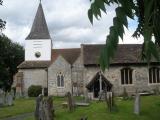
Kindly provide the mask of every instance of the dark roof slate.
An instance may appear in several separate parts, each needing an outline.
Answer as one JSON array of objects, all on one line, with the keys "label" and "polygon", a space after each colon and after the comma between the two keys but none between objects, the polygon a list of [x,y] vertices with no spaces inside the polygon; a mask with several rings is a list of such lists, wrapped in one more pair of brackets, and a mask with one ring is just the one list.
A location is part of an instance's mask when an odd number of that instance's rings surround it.
[{"label": "dark roof slate", "polygon": [[[112,59],[111,64],[128,63],[141,63],[144,61],[141,61],[141,55],[142,45],[138,44],[119,44],[113,60]],[[83,53],[83,59],[84,65],[93,65],[97,64],[98,66],[98,61],[101,51],[104,47],[106,45],[102,44],[90,44],[88,45],[82,45]]]},{"label": "dark roof slate", "polygon": [[52,61],[55,61],[58,56],[61,55],[68,63],[73,64],[80,55],[80,48],[72,48],[70,49],[53,49],[52,52]]},{"label": "dark roof slate", "polygon": [[17,68],[29,69],[40,68],[46,68],[52,63],[49,61],[25,61],[21,63]]},{"label": "dark roof slate", "polygon": [[35,39],[49,39],[51,38],[49,32],[45,18],[42,6],[42,4],[40,3],[35,17],[31,30],[29,34],[26,39],[26,40]]}]

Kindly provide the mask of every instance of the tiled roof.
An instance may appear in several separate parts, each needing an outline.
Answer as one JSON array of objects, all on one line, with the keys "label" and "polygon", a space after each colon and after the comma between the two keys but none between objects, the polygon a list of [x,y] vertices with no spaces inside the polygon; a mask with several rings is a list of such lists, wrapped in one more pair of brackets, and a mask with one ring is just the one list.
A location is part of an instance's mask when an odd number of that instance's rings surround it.
[{"label": "tiled roof", "polygon": [[26,39],[26,40],[35,39],[49,39],[51,38],[49,32],[45,18],[43,10],[41,3],[40,3],[35,17],[31,30],[29,34]]},{"label": "tiled roof", "polygon": [[73,64],[80,55],[80,48],[72,48],[70,49],[53,49],[52,52],[52,61],[55,61],[58,56],[61,55],[68,63]]},{"label": "tiled roof", "polygon": [[45,68],[49,67],[49,65],[53,63],[57,58],[57,57],[61,55],[69,64],[73,64],[79,56],[80,54],[80,48],[73,48],[71,49],[52,49],[52,57],[51,62],[49,61],[25,61],[21,63],[18,67],[19,68],[27,69],[32,68]]},{"label": "tiled roof", "polygon": [[[141,55],[142,45],[138,44],[119,44],[113,60],[112,59],[111,64],[122,63],[141,63],[144,61],[141,61]],[[98,44],[100,45],[94,44],[90,44],[88,45],[82,45],[83,53],[83,59],[84,65],[91,65],[98,64],[98,60],[102,49],[103,49],[105,45],[103,44]]]},{"label": "tiled roof", "polygon": [[17,68],[29,69],[34,68],[47,68],[50,64],[52,62],[48,61],[25,61],[21,63]]}]

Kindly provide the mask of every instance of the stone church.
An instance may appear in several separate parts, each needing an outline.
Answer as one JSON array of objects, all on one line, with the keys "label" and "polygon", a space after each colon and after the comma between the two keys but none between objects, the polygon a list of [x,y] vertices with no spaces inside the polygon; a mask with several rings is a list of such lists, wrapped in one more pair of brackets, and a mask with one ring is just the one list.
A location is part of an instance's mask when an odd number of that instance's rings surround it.
[{"label": "stone church", "polygon": [[158,63],[153,61],[149,68],[145,62],[141,61],[141,50],[142,46],[138,44],[119,44],[118,49],[114,58],[111,63],[109,70],[102,72],[99,67],[98,60],[101,50],[105,46],[102,44],[81,44],[81,48],[59,49],[52,49],[52,40],[48,29],[43,10],[41,3],[40,2],[37,12],[30,32],[25,41],[25,61],[21,63],[18,67],[18,73],[14,76],[16,84],[16,89],[23,95],[27,95],[28,88],[32,85],[41,85],[43,89],[47,90],[48,95],[61,96],[65,96],[66,92],[70,92],[74,95],[85,95],[87,94],[94,98],[98,97],[100,92],[106,89],[109,91],[114,91],[115,95],[121,95],[125,89],[129,94],[133,94],[137,89],[139,92],[152,91],[160,86],[160,67]]}]

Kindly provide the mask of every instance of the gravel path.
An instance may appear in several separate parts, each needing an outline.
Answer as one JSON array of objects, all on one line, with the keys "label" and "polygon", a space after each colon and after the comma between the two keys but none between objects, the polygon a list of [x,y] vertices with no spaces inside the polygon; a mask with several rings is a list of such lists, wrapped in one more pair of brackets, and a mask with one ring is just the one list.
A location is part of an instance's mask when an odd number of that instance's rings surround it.
[{"label": "gravel path", "polygon": [[34,115],[34,113],[27,113],[23,114],[15,116],[2,119],[3,120],[22,120],[26,119],[26,118]]}]

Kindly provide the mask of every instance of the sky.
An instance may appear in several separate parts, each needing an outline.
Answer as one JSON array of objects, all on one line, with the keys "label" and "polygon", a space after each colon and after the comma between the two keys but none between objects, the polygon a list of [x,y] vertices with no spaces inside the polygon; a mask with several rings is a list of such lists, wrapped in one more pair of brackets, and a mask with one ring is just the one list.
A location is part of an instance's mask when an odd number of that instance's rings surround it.
[{"label": "sky", "polygon": [[[50,33],[53,43],[53,48],[75,48],[80,47],[81,44],[104,44],[105,42],[106,36],[108,35],[109,31],[109,27],[113,24],[112,20],[115,15],[115,6],[107,7],[107,14],[103,13],[102,18],[98,20],[94,19],[94,23],[92,26],[88,18],[87,12],[90,6],[90,0],[42,0],[42,4],[44,12]],[[9,37],[12,41],[20,43],[21,45],[25,45],[25,39],[29,33],[39,4],[39,0],[3,0],[3,6],[0,6],[0,18],[6,21],[7,22],[6,27],[6,29],[2,32],[5,34]],[[139,44],[143,42],[142,38],[138,39],[138,40],[132,37],[131,37],[133,33],[137,26],[137,23],[134,21],[129,19],[129,29],[125,29],[125,33],[123,41],[121,39],[119,43],[124,44]]]}]

